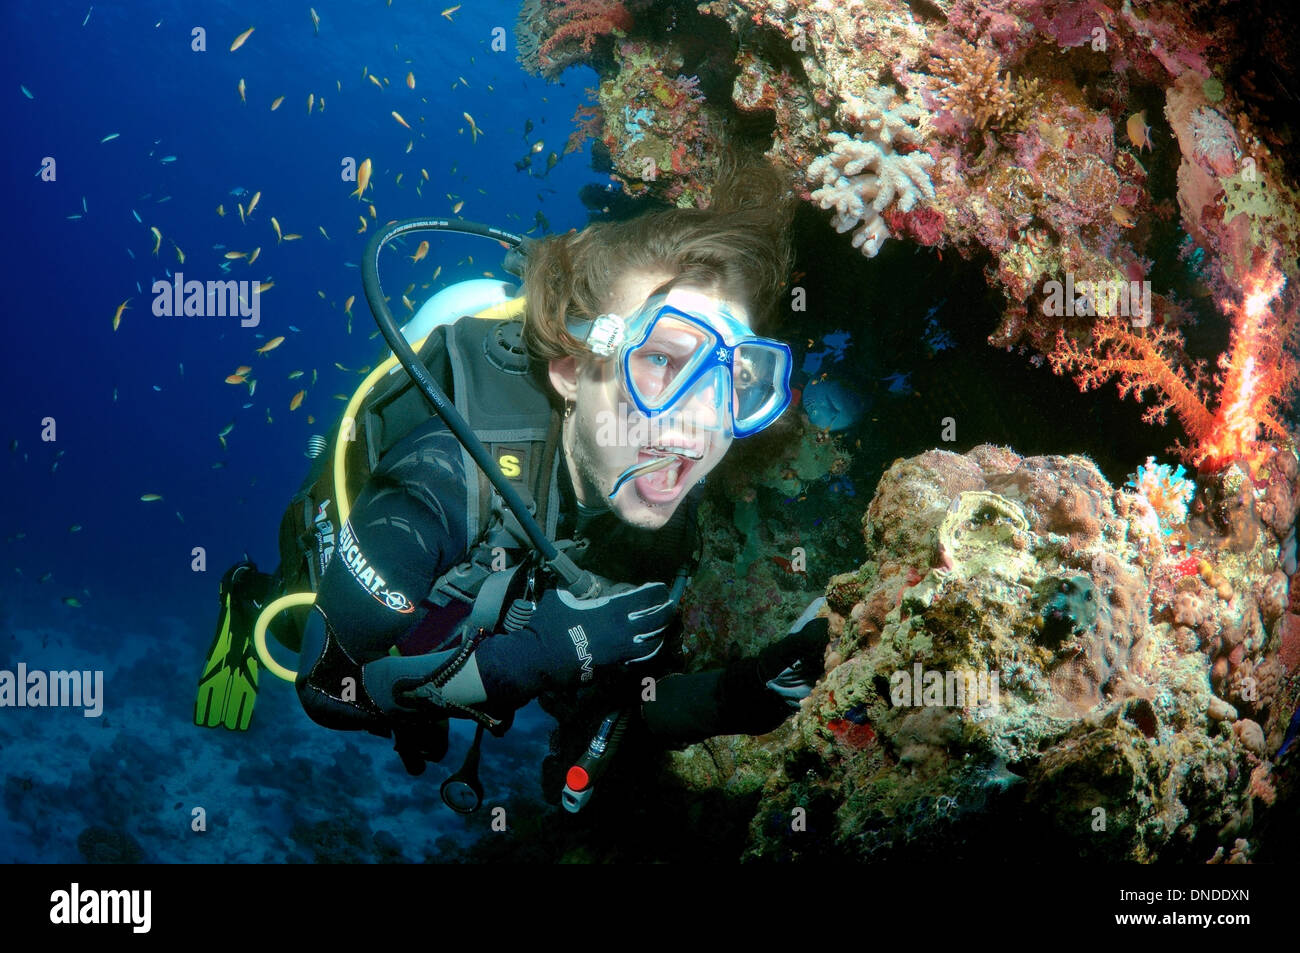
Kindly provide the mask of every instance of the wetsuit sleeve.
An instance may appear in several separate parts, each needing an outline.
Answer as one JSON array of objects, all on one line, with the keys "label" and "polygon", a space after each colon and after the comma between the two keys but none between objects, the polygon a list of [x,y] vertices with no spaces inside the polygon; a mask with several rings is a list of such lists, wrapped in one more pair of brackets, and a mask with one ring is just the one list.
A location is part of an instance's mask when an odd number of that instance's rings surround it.
[{"label": "wetsuit sleeve", "polygon": [[461,560],[466,550],[464,467],[454,437],[444,429],[421,429],[396,446],[355,500],[349,519],[340,531],[337,549],[324,574],[317,601],[343,649],[360,664],[384,655],[426,612],[420,605],[434,580]]},{"label": "wetsuit sleeve", "polygon": [[355,687],[362,684],[361,666],[382,656],[429,611],[424,599],[435,579],[462,559],[467,547],[463,466],[453,435],[427,427],[414,432],[394,448],[359,493],[320,583],[315,611],[304,635],[297,688],[304,707],[314,720],[331,728],[368,730],[385,733],[386,721],[373,702]]}]

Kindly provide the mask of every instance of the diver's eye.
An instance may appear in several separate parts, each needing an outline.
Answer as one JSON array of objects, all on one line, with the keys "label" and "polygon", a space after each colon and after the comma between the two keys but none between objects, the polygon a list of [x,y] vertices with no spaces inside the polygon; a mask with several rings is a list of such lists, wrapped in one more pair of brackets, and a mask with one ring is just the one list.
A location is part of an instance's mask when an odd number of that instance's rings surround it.
[{"label": "diver's eye", "polygon": [[655,367],[667,367],[670,361],[667,355],[656,353],[645,355],[645,359]]}]

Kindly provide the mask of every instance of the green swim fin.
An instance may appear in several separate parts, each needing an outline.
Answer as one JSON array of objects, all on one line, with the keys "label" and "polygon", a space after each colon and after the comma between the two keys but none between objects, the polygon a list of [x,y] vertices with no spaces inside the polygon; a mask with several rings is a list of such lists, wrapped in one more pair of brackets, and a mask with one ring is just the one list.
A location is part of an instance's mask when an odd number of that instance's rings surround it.
[{"label": "green swim fin", "polygon": [[196,725],[242,731],[247,729],[251,721],[257,693],[259,663],[252,637],[255,622],[266,597],[271,577],[258,573],[253,562],[244,562],[236,565],[223,576],[220,591],[221,610],[216,632],[199,680],[194,719]]}]

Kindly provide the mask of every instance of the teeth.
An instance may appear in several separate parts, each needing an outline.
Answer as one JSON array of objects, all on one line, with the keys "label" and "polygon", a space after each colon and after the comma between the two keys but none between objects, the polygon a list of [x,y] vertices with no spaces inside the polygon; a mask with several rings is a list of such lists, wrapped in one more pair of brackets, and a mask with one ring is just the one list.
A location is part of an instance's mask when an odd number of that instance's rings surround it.
[{"label": "teeth", "polygon": [[664,447],[656,447],[650,448],[655,452],[676,454],[692,460],[698,460],[702,458],[702,454],[682,447],[668,446]]}]

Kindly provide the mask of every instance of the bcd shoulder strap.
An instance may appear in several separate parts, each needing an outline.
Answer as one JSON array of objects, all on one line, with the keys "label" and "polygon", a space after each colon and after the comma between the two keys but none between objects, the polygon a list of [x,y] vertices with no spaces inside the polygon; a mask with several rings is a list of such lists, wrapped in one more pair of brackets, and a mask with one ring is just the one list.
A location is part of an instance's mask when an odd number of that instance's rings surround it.
[{"label": "bcd shoulder strap", "polygon": [[[523,497],[547,534],[553,538],[560,508],[555,474],[560,416],[529,371],[520,320],[495,321],[464,317],[433,329],[416,356],[452,400],[455,406]],[[334,449],[339,438],[346,440],[345,467],[349,496],[355,498],[381,460],[401,440],[435,413],[409,376],[400,367],[374,386],[352,426],[337,421],[329,436],[326,451],[318,456],[281,520],[278,586],[280,592],[316,591],[333,549],[339,521],[333,470]],[[492,549],[498,545],[511,552],[510,565],[517,561],[517,551],[528,546],[525,534],[471,456],[461,448],[467,481],[467,524],[471,555],[459,569],[476,562],[492,572]],[[310,608],[286,612],[272,631],[287,646],[296,651]],[[455,578],[452,595],[472,601],[485,574],[475,571]],[[540,512],[532,501],[542,500]]]}]

